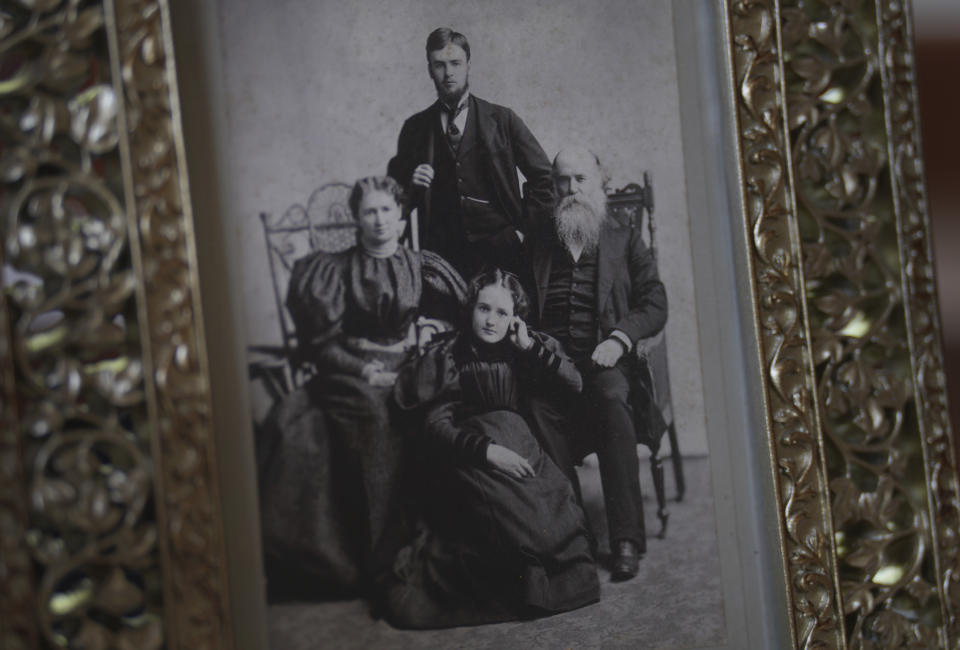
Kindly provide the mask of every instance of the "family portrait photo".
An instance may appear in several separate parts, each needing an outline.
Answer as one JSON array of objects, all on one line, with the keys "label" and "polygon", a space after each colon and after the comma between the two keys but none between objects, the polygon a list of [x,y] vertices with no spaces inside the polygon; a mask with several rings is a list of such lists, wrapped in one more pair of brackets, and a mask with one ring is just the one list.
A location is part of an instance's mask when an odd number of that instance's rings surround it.
[{"label": "family portrait photo", "polygon": [[921,145],[920,89],[945,77],[917,63],[948,43],[923,42],[922,2],[731,0],[211,0],[15,0],[0,12],[1,105],[0,357],[0,647],[286,650],[696,649],[954,647],[960,637],[960,463],[949,417],[945,338],[925,168],[948,169]]},{"label": "family portrait photo", "polygon": [[713,475],[718,456],[708,443],[698,317],[684,155],[673,3],[622,0],[464,3],[365,0],[353,3],[236,0],[220,13],[219,40],[226,113],[229,235],[243,308],[271,647],[705,647],[727,640]]}]

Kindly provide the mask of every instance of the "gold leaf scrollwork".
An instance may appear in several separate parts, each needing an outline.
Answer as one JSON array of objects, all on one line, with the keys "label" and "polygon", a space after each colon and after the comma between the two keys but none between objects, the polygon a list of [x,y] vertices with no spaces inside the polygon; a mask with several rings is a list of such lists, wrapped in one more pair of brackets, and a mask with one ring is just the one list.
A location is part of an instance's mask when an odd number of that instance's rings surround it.
[{"label": "gold leaf scrollwork", "polygon": [[[166,54],[165,6],[156,1],[104,3],[71,0],[23,0],[0,8],[0,187],[3,287],[0,358],[0,424],[0,526],[4,530],[0,570],[0,646],[37,646],[102,648],[219,647],[226,624],[218,496],[214,483],[207,386],[200,354],[189,222],[183,214],[182,157],[176,153],[171,97],[176,87]],[[156,481],[170,487],[158,502],[152,488]],[[168,531],[158,531],[157,521],[167,521]]]},{"label": "gold leaf scrollwork", "polygon": [[163,643],[161,576],[154,511],[153,475],[135,292],[136,278],[131,262],[119,149],[119,108],[110,69],[103,8],[70,2],[33,1],[5,7],[0,22],[0,109],[3,297],[5,372],[3,386],[4,458],[14,459],[20,469],[2,476],[18,476],[27,489],[21,509],[0,504],[0,518],[14,523],[11,537],[4,531],[3,575],[17,568],[13,580],[0,579],[4,611],[18,615],[12,625],[0,624],[0,640],[5,647],[44,645],[51,647],[160,647]]},{"label": "gold leaf scrollwork", "polygon": [[[905,269],[929,268],[929,248],[912,247],[913,261],[904,260],[900,244],[913,238],[900,228],[906,223],[922,232],[925,219],[903,213],[906,202],[896,196],[901,178],[919,178],[916,147],[902,141],[915,137],[915,123],[899,131],[888,124],[891,114],[912,115],[914,105],[909,84],[891,83],[891,76],[903,71],[905,20],[900,3],[868,3],[850,0],[823,2],[784,1],[781,26],[789,140],[795,186],[797,231],[804,264],[805,303],[808,313],[823,456],[831,497],[830,520],[843,618],[841,643],[854,648],[945,647],[956,625],[947,614],[952,596],[936,587],[944,571],[936,566],[937,534],[925,489],[929,477],[944,471],[955,477],[948,455],[930,456],[926,423],[918,410],[918,386],[912,360],[924,358],[915,352],[917,326],[930,328],[928,314],[936,308],[927,295],[920,301]],[[910,174],[891,173],[891,166],[909,168]],[[955,510],[956,490],[946,500]]]},{"label": "gold leaf scrollwork", "polygon": [[[804,304],[799,246],[793,233],[796,226],[792,209],[789,147],[785,139],[785,120],[789,123],[781,82],[785,60],[802,73],[810,87],[818,88],[824,85],[820,69],[792,46],[809,29],[802,13],[784,14],[789,50],[779,52],[777,42],[778,29],[774,2],[755,1],[730,3],[728,16],[733,38],[732,58],[738,90],[736,112],[752,265],[761,351],[767,371],[767,399],[773,456],[778,470],[778,486],[794,640],[797,648],[836,647],[842,643],[841,616],[836,602],[828,516],[820,497],[827,485],[822,472],[812,374],[812,353],[805,337]],[[808,104],[799,123],[815,119],[817,110]]]},{"label": "gold leaf scrollwork", "polygon": [[[768,28],[775,4],[758,1],[731,3],[729,14],[738,87],[738,117],[762,349],[769,375],[768,397],[780,483],[785,552],[790,570],[796,645],[867,648],[946,646],[957,641],[957,484],[946,411],[915,115],[908,17],[901,2],[870,3],[853,0],[780,2],[779,45]],[[831,508],[823,511],[818,497],[828,484]],[[830,603],[833,590],[823,576],[834,576],[839,603]],[[804,318],[809,326],[809,350],[802,334]],[[798,275],[792,255],[801,259],[802,275]],[[832,540],[817,533],[832,529]]]},{"label": "gold leaf scrollwork", "polygon": [[201,316],[198,309],[196,265],[183,173],[183,146],[174,119],[176,100],[173,63],[169,55],[169,20],[165,4],[152,0],[130,0],[117,4],[119,65],[124,83],[124,102],[138,237],[136,244],[143,260],[142,283],[150,289],[143,296],[148,322],[147,334],[160,456],[156,469],[167,488],[163,494],[169,561],[165,576],[174,605],[168,607],[167,632],[170,644],[185,648],[215,648],[230,644],[229,609],[224,561],[226,557],[220,515],[207,374],[202,344]]}]

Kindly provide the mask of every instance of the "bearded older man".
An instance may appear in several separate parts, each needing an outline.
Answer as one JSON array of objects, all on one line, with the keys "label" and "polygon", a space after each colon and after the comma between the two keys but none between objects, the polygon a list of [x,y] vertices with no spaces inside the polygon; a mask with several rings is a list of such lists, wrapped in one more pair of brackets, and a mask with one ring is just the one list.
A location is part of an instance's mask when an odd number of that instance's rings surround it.
[{"label": "bearded older man", "polygon": [[[540,329],[560,341],[583,375],[585,386],[580,402],[563,406],[560,420],[539,414],[541,432],[545,439],[544,447],[575,482],[572,459],[589,449],[597,452],[613,557],[611,578],[624,581],[637,575],[639,559],[646,550],[635,423],[630,391],[637,346],[661,331],[668,315],[665,290],[657,275],[655,263],[636,229],[620,224],[607,214],[604,173],[596,155],[582,148],[562,150],[553,162],[553,178],[558,199],[552,224],[531,241],[531,259]],[[559,428],[568,434],[560,439],[555,435]]]}]

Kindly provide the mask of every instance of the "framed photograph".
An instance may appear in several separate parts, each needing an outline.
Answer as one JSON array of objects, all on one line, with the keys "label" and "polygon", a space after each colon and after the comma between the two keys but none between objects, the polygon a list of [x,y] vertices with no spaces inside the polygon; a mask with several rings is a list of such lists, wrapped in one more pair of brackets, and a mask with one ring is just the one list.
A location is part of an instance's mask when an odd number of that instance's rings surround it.
[{"label": "framed photograph", "polygon": [[564,0],[547,3],[331,2],[18,0],[0,8],[0,95],[3,300],[0,304],[0,638],[4,647],[234,648],[393,647],[952,647],[957,643],[958,483],[946,402],[913,82],[911,19],[908,3]]}]

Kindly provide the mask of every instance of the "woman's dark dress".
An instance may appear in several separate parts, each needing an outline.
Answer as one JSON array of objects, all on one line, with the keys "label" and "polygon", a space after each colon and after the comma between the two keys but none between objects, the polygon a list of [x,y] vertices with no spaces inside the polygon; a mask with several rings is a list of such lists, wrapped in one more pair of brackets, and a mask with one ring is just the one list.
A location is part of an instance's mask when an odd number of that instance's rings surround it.
[{"label": "woman's dark dress", "polygon": [[[570,482],[538,445],[522,410],[531,392],[579,389],[579,375],[550,338],[536,335],[534,350],[522,353],[508,344],[475,347],[462,337],[451,337],[431,347],[420,360],[403,371],[397,385],[398,402],[405,408],[421,407],[427,412],[420,455],[421,498],[424,524],[416,540],[399,553],[385,601],[386,616],[395,626],[417,628],[441,627],[509,620],[569,610],[598,601],[599,587],[589,530]],[[536,474],[533,478],[515,479],[486,465],[486,448],[491,442],[509,448],[528,460]]]},{"label": "woman's dark dress", "polygon": [[[360,376],[364,365],[379,360],[387,371],[395,371],[413,352],[404,343],[427,295],[447,297],[455,306],[462,298],[463,282],[438,256],[399,248],[392,256],[379,259],[356,247],[339,254],[315,253],[297,261],[291,276],[287,304],[295,324],[301,353],[316,366],[317,375],[276,405],[258,439],[257,453],[263,536],[268,562],[291,568],[301,581],[314,583],[317,592],[355,593],[363,582],[388,567],[404,536],[401,478],[405,445],[391,408],[391,387],[374,387]],[[423,275],[426,262],[430,268],[428,283]]]}]

